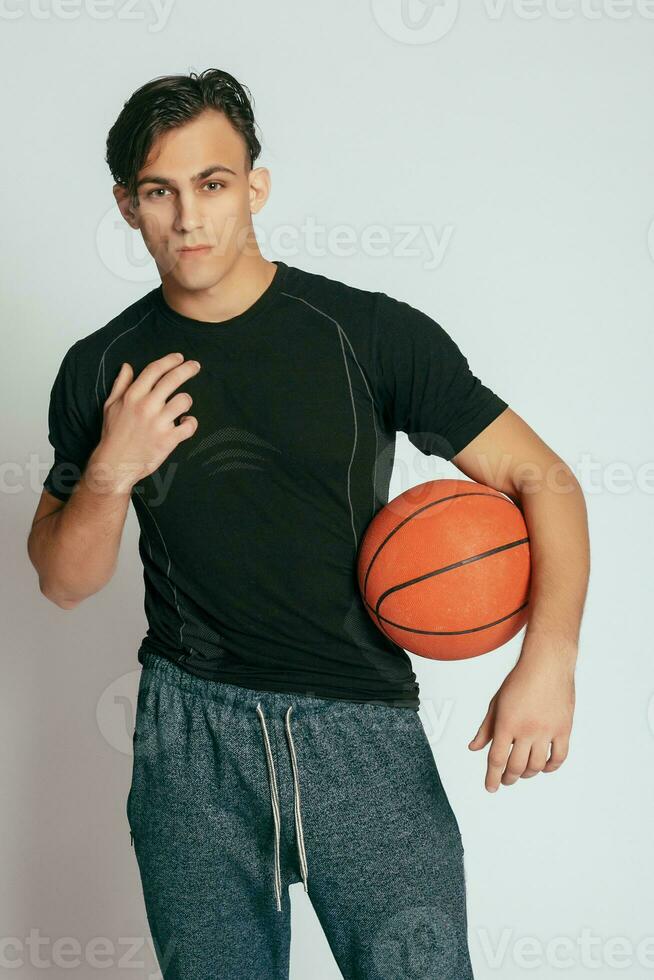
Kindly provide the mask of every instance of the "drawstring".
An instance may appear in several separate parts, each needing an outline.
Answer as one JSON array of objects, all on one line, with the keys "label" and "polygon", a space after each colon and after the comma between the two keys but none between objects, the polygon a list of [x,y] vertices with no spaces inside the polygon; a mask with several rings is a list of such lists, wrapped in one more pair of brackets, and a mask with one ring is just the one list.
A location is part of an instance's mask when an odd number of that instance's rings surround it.
[{"label": "drawstring", "polygon": [[281,911],[281,877],[279,852],[280,848],[280,812],[275,772],[265,720],[260,704],[256,704],[263,730],[271,790],[271,798],[275,831],[275,883],[276,905],[277,911]]},{"label": "drawstring", "polygon": [[[256,708],[262,727],[268,767],[271,793],[271,801],[275,830],[275,885],[276,907],[277,911],[281,911],[281,886],[280,841],[281,815],[275,770],[264,714],[259,702]],[[301,873],[304,884],[305,891],[308,892],[308,872],[302,825],[301,813],[299,780],[296,755],[290,725],[290,717],[293,706],[289,706],[285,719],[285,728],[291,756],[294,782],[294,805],[296,834]]]},{"label": "drawstring", "polygon": [[285,720],[287,737],[290,751],[294,778],[294,803],[295,813],[296,833],[301,871],[302,878],[304,883],[305,892],[309,892],[307,883],[308,875],[308,871],[304,841],[301,815],[299,779],[296,755],[290,725],[290,716],[293,708],[290,705],[287,711]]}]

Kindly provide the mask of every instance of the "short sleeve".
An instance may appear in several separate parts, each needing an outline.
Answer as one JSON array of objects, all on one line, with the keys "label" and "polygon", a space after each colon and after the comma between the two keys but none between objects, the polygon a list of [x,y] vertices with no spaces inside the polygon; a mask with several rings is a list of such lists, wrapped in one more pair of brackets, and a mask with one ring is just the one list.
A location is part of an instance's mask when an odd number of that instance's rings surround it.
[{"label": "short sleeve", "polygon": [[437,455],[449,461],[508,407],[508,403],[486,385],[473,373],[463,352],[443,327],[425,313],[408,304],[379,292],[375,306],[375,357],[379,384],[388,422],[397,431],[404,431],[412,443],[426,455]]},{"label": "short sleeve", "polygon": [[48,414],[48,437],[54,452],[54,462],[43,483],[45,489],[63,502],[68,500],[95,446],[95,442],[84,414],[83,403],[79,391],[79,377],[76,367],[76,343],[64,355],[51,389]]}]

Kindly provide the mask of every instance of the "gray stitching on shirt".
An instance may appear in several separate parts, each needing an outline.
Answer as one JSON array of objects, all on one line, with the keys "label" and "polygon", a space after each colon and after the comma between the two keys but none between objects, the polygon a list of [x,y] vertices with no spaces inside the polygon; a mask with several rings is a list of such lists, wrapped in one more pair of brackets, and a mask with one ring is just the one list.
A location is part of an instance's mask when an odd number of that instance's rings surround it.
[{"label": "gray stitching on shirt", "polygon": [[[179,637],[180,647],[183,647],[182,636],[183,629],[186,624],[180,609],[176,588],[170,577],[171,561],[170,556],[161,531],[158,524],[145,500],[142,495],[137,494],[135,499],[138,499],[146,508],[153,521],[158,532],[168,561],[168,566],[166,572],[166,577],[172,590],[176,608],[181,622],[179,633]],[[149,538],[145,537],[149,545]]]},{"label": "gray stitching on shirt", "polygon": [[376,475],[378,451],[378,435],[375,416],[375,404],[364,373],[360,365],[350,341],[339,322],[322,310],[316,307],[303,298],[283,291],[282,295],[301,301],[317,312],[333,322],[338,328],[344,364],[349,386],[355,429],[355,436],[352,454],[348,468],[348,499],[355,544],[355,548],[358,548],[358,544],[356,532],[354,525],[354,517],[351,498],[351,489],[350,472],[356,449],[358,428],[357,424],[356,409],[353,396],[350,376],[343,344],[343,336],[346,340],[360,373],[371,401],[373,425],[375,436],[375,452],[372,483],[373,493],[372,516],[375,512],[375,501]]},{"label": "gray stitching on shirt", "polygon": [[137,327],[154,311],[151,307],[138,322],[131,327],[125,330],[111,341],[103,352],[99,362],[95,388],[96,402],[97,408],[100,409],[100,403],[98,389],[100,374],[102,371],[102,382],[105,401],[107,397],[105,373],[105,356],[110,347],[121,337]]}]

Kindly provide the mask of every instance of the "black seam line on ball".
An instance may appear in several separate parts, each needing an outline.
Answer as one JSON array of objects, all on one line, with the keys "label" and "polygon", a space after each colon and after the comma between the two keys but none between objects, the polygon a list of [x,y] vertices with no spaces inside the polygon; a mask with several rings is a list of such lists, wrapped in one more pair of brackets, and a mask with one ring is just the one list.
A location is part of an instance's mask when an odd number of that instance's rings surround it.
[{"label": "black seam line on ball", "polygon": [[515,616],[530,603],[527,601],[510,613],[497,620],[476,627],[458,630],[424,630],[408,627],[394,622],[378,614],[378,619],[393,627],[413,634],[451,636],[468,634],[485,630],[497,625]]},{"label": "black seam line on ball", "polygon": [[456,493],[440,499],[436,501],[432,501],[412,513],[402,520],[397,526],[392,529],[383,541],[379,545],[370,561],[364,577],[363,592],[365,597],[368,578],[372,567],[379,553],[390,539],[396,533],[406,524],[412,520],[418,515],[429,508],[460,497],[471,496],[482,496],[512,504],[514,502],[508,498],[499,494],[474,491],[465,491]]},{"label": "black seam line on ball", "polygon": [[489,550],[461,560],[451,564],[429,572],[391,587],[381,594],[377,601],[375,609],[376,615],[379,615],[379,609],[382,603],[390,594],[437,575],[445,573],[469,563],[479,561],[493,555],[519,546],[528,542],[529,538],[518,539],[518,540],[507,543]]}]

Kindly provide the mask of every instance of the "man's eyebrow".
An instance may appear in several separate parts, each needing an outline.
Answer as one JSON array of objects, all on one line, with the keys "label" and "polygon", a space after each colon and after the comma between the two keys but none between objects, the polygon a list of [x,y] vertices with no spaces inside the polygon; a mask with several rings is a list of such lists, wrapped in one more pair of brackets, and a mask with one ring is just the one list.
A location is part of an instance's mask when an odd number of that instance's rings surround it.
[{"label": "man's eyebrow", "polygon": [[[193,182],[208,177],[215,173],[228,173],[237,176],[235,171],[221,164],[214,164],[205,169],[197,174],[193,175],[191,179]],[[143,176],[138,180],[136,186],[137,188],[143,184],[148,183],[155,183],[168,186],[174,186],[175,182],[165,177],[155,175]]]}]

